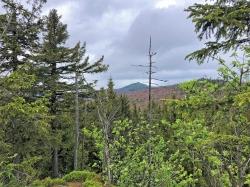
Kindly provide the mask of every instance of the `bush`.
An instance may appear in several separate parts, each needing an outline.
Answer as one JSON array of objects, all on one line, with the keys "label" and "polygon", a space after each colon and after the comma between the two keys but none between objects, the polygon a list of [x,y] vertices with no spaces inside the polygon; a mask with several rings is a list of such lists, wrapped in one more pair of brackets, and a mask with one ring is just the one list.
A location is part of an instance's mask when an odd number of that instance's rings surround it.
[{"label": "bush", "polygon": [[97,175],[95,173],[87,171],[74,171],[64,176],[63,179],[67,182],[83,182],[87,180],[90,180],[97,177]]},{"label": "bush", "polygon": [[84,187],[103,187],[104,186],[100,181],[90,180],[86,180],[83,184]]},{"label": "bush", "polygon": [[34,181],[30,187],[53,187],[59,185],[64,185],[68,182],[78,182],[83,183],[84,187],[102,187],[104,186],[101,177],[93,172],[85,171],[74,171],[66,175],[62,178],[51,179],[50,177],[46,178],[42,180],[38,180]]},{"label": "bush", "polygon": [[46,178],[42,180],[37,180],[32,183],[31,187],[52,187],[56,185],[62,185],[66,184],[65,180],[58,178],[52,179],[49,177],[47,178]]}]

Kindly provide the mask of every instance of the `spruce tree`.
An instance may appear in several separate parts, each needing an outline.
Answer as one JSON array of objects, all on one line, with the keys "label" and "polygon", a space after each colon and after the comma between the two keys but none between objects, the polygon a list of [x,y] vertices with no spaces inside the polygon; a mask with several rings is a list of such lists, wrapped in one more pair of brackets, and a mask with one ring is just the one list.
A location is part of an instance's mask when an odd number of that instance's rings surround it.
[{"label": "spruce tree", "polygon": [[[32,60],[33,52],[38,49],[38,34],[40,29],[41,23],[40,11],[44,2],[43,0],[36,0],[30,1],[30,5],[27,9],[20,1],[10,0],[5,0],[1,1],[4,11],[0,16],[0,103],[0,120],[3,143],[3,152],[0,153],[0,160],[1,164],[0,173],[9,169],[9,175],[14,177],[5,181],[4,185],[11,180],[21,181],[25,183],[27,178],[32,177],[36,177],[32,174],[38,173],[38,169],[27,167],[35,163],[38,165],[46,163],[47,150],[46,146],[48,137],[48,126],[49,117],[46,105],[47,99],[42,97],[30,100],[32,93],[32,88],[35,87],[35,83],[37,78],[32,70],[34,65]],[[2,157],[2,153],[5,153],[7,157]],[[16,184],[11,186],[20,186]]]},{"label": "spruce tree", "polygon": [[[50,97],[50,102],[49,106],[50,110],[50,114],[55,117],[51,122],[51,126],[54,138],[53,145],[52,168],[54,177],[59,176],[60,161],[57,153],[62,149],[63,141],[62,137],[68,136],[65,128],[74,129],[75,138],[66,144],[70,145],[70,143],[74,144],[74,168],[78,169],[78,155],[79,133],[80,123],[79,105],[80,107],[79,98],[92,86],[86,82],[85,75],[101,72],[106,70],[107,66],[103,64],[103,57],[92,63],[90,61],[88,56],[86,56],[86,44],[77,43],[73,48],[66,47],[65,44],[69,36],[67,30],[67,26],[60,21],[61,17],[58,14],[56,10],[51,10],[45,20],[44,39],[41,51],[37,57],[39,60],[39,71],[41,75],[40,84],[40,92],[43,94],[49,93]],[[74,106],[75,120],[75,128],[70,127],[65,125],[62,121],[61,115],[66,116],[66,111],[68,116],[72,111],[72,106]],[[73,95],[75,96],[74,103],[70,102]]]},{"label": "spruce tree", "polygon": [[51,121],[52,136],[54,137],[52,148],[52,164],[53,176],[56,177],[59,175],[59,166],[58,153],[60,146],[60,140],[61,134],[59,130],[61,125],[57,116],[59,111],[60,101],[62,101],[63,95],[68,89],[67,81],[64,77],[69,73],[68,70],[69,66],[72,65],[72,49],[65,47],[65,43],[68,38],[67,25],[63,24],[60,20],[61,16],[58,15],[57,11],[53,9],[45,19],[44,35],[42,47],[40,52],[37,58],[40,62],[40,66],[39,70],[42,77],[40,78],[41,92],[43,94],[50,94],[49,105],[49,111],[53,118]]},{"label": "spruce tree", "polygon": [[[27,101],[26,96],[30,91],[31,87],[33,87],[35,82],[35,75],[30,75],[23,69],[18,69],[9,76],[0,79],[1,90],[0,91],[0,99],[1,103],[0,108],[0,127],[3,132],[1,139],[3,138],[3,148],[0,152],[0,163],[1,161],[0,173],[9,169],[8,173],[14,177],[5,181],[4,185],[11,180],[24,182],[24,184],[29,177],[38,177],[40,172],[47,172],[42,168],[38,168],[46,163],[46,159],[49,155],[48,144],[49,134],[49,130],[48,126],[49,122],[48,108],[45,106],[47,102],[47,98],[40,98],[33,101]],[[37,167],[32,167],[30,166],[36,164]],[[18,184],[12,185],[13,186],[19,186]]]},{"label": "spruce tree", "polygon": [[42,25],[40,13],[42,6],[45,2],[45,0],[34,0],[30,1],[31,8],[27,8],[17,0],[2,0],[2,5],[5,11],[6,12],[0,15],[0,72],[8,72],[17,70],[18,66],[27,63],[31,63],[31,57],[34,51],[36,51],[39,45],[38,36],[40,30]]},{"label": "spruce tree", "polygon": [[197,32],[199,40],[206,39],[211,40],[205,43],[205,47],[190,54],[186,58],[190,60],[198,60],[198,63],[203,63],[206,58],[213,57],[220,52],[227,52],[241,46],[248,45],[250,44],[250,2],[247,0],[213,0],[212,3],[208,3],[202,4],[197,3],[187,8],[186,10],[195,25],[195,31]]},{"label": "spruce tree", "polygon": [[78,162],[78,150],[79,142],[80,124],[79,107],[81,103],[79,101],[81,96],[84,101],[84,97],[89,91],[87,90],[93,90],[92,86],[94,85],[92,84],[87,82],[85,78],[86,75],[89,74],[99,73],[107,70],[108,66],[107,66],[102,63],[104,58],[103,56],[95,62],[91,63],[88,56],[86,56],[86,43],[85,43],[81,46],[81,42],[78,42],[74,49],[73,56],[72,55],[73,62],[72,66],[69,68],[73,73],[74,71],[74,76],[72,77],[74,80],[72,85],[75,89],[75,127],[74,131],[75,131],[74,153],[74,169],[77,170],[79,165]]}]

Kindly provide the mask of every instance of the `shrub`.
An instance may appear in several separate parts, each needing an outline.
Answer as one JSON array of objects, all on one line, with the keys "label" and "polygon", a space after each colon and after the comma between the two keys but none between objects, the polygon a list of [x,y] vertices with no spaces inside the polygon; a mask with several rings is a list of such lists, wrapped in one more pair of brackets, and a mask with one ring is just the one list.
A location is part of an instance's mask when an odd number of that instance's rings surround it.
[{"label": "shrub", "polygon": [[58,178],[52,179],[49,177],[47,178],[46,178],[42,180],[36,180],[32,183],[31,187],[52,187],[56,185],[64,185],[66,182],[62,179]]},{"label": "shrub", "polygon": [[104,186],[100,181],[90,180],[86,180],[83,184],[84,187],[103,187]]},{"label": "shrub", "polygon": [[98,176],[95,173],[87,171],[74,171],[64,176],[63,179],[67,182],[83,182],[89,179],[90,180]]}]

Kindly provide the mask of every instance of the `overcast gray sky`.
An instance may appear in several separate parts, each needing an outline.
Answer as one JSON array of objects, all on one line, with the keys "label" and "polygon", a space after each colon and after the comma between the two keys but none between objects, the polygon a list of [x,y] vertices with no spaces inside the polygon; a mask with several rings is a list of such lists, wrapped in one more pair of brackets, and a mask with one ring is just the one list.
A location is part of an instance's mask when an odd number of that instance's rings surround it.
[{"label": "overcast gray sky", "polygon": [[98,80],[98,87],[105,86],[111,76],[115,82],[116,87],[121,87],[131,83],[138,82],[147,83],[147,75],[145,69],[133,66],[139,64],[148,64],[147,52],[149,43],[149,36],[152,35],[153,49],[157,54],[154,59],[157,63],[155,78],[169,80],[168,84],[172,84],[196,78],[207,77],[215,77],[217,68],[215,64],[209,63],[199,66],[194,62],[188,62],[184,60],[185,56],[189,53],[201,47],[202,43],[197,40],[194,30],[194,25],[187,18],[187,13],[183,10],[188,6],[200,0],[49,0],[43,10],[43,14],[47,14],[51,8],[55,8],[62,16],[62,21],[67,24],[70,37],[68,44],[72,46],[78,41],[87,42],[87,50],[92,60],[105,55],[105,63],[110,65],[108,72],[93,76],[88,76],[89,80],[94,79]]}]

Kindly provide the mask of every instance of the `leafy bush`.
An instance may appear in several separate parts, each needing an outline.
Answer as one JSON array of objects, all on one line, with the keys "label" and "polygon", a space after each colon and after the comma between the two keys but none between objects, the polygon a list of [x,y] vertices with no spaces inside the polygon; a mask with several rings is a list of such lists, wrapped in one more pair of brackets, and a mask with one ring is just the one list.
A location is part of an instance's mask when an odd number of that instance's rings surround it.
[{"label": "leafy bush", "polygon": [[17,156],[17,154],[13,155],[14,156],[4,158],[0,158],[0,187],[4,186],[5,187],[22,186],[26,186],[31,183],[33,179],[37,177],[39,172],[38,171],[35,167],[36,164],[40,161],[40,157],[35,157],[27,158],[23,161],[17,164],[13,164],[14,160]]},{"label": "leafy bush", "polygon": [[43,180],[37,180],[32,183],[31,187],[52,187],[56,185],[64,185],[66,183],[65,180],[58,178],[52,179],[49,177],[47,178],[46,178]]},{"label": "leafy bush", "polygon": [[84,187],[103,187],[104,186],[100,181],[92,180],[88,180],[90,179],[86,180],[83,184]]},{"label": "leafy bush", "polygon": [[245,185],[246,183],[246,185],[250,185],[250,175],[249,173],[246,177]]},{"label": "leafy bush", "polygon": [[[64,185],[68,182],[83,182],[83,185],[86,187],[100,187],[104,186],[102,182],[102,180],[100,176],[92,172],[86,171],[74,171],[66,175],[62,178],[51,179],[50,177],[46,178],[42,180],[35,180],[30,187],[53,187],[59,185]],[[1,184],[0,186],[1,187]]]},{"label": "leafy bush", "polygon": [[74,171],[64,176],[63,179],[67,182],[83,182],[89,179],[90,180],[97,177],[97,175],[95,173],[87,171]]}]

